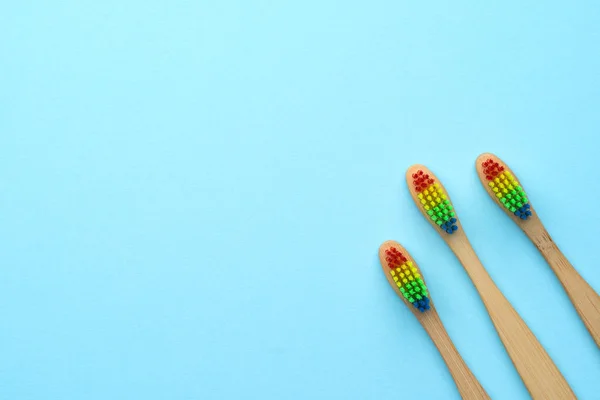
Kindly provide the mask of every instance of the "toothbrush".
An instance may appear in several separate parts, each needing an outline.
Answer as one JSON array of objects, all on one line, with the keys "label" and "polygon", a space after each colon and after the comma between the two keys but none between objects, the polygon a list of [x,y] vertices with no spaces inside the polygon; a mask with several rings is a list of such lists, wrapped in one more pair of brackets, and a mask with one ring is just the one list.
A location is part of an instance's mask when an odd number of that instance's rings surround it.
[{"label": "toothbrush", "polygon": [[423,277],[415,261],[405,249],[398,243],[394,241],[386,241],[380,246],[379,255],[384,274],[397,295],[400,296],[419,321],[429,335],[442,356],[455,382],[462,399],[490,399],[487,394],[460,355],[448,335],[431,300]]},{"label": "toothbrush", "polygon": [[462,264],[478,292],[507,352],[533,399],[577,399],[565,379],[534,335],[495,284],[481,263],[470,244],[445,189],[432,172],[422,165],[413,165],[408,170],[406,176],[410,192],[419,209],[440,234]]},{"label": "toothbrush", "polygon": [[546,260],[563,286],[575,308],[596,343],[600,348],[600,297],[586,281],[577,272],[555,244],[532,207],[526,194],[513,173],[497,156],[489,153],[484,153],[477,158],[476,167],[479,177],[490,195],[518,225],[535,245]]}]

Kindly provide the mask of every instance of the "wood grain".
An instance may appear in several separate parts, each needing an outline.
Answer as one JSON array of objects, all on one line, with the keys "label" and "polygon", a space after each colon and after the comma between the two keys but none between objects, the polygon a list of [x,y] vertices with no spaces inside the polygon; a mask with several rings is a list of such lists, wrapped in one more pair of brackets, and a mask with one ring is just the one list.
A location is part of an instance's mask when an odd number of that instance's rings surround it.
[{"label": "wood grain", "polygon": [[586,281],[574,268],[560,250],[544,227],[538,215],[531,204],[531,200],[528,198],[532,214],[527,220],[522,220],[505,208],[489,189],[481,163],[489,158],[502,165],[520,182],[512,170],[498,157],[489,153],[484,153],[477,158],[476,167],[479,177],[487,192],[493,199],[525,233],[542,254],[559,280],[587,329],[596,343],[600,348],[600,297]]},{"label": "wood grain", "polygon": [[477,290],[507,352],[531,396],[535,399],[576,399],[575,395],[558,369],[537,339],[513,307],[497,287],[481,263],[470,244],[458,217],[457,225],[459,229],[453,234],[448,234],[442,231],[429,217],[421,206],[412,182],[412,174],[419,170],[424,171],[436,180],[447,195],[448,193],[438,178],[427,168],[421,165],[413,165],[408,170],[406,176],[409,190],[418,208],[452,250],[462,264]]},{"label": "wood grain", "polygon": [[[490,399],[486,392],[466,364],[456,349],[444,327],[432,301],[430,295],[430,309],[422,313],[410,304],[402,295],[389,273],[389,268],[387,265],[385,251],[394,247],[405,255],[418,268],[417,264],[407,251],[398,243],[394,241],[387,241],[380,246],[379,255],[384,274],[386,278],[396,293],[409,308],[422,325],[436,346],[447,366],[462,398],[470,400]],[[423,274],[422,277],[425,282]]]}]

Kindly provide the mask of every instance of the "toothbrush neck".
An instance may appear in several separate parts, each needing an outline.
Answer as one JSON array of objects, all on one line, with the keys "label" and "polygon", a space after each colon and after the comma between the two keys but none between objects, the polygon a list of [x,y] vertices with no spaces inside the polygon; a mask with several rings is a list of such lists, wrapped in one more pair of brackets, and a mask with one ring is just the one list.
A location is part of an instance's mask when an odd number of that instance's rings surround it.
[{"label": "toothbrush neck", "polygon": [[462,235],[458,235],[452,239],[452,243],[449,243],[452,250],[463,266],[476,286],[480,282],[491,281],[491,279],[478,257],[465,234],[463,233]]}]

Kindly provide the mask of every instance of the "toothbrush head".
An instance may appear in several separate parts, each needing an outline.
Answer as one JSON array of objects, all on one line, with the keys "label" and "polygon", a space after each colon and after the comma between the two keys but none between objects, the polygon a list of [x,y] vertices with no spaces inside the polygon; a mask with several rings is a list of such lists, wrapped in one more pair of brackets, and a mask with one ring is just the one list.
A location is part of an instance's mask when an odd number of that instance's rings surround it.
[{"label": "toothbrush head", "polygon": [[429,293],[420,271],[417,265],[406,250],[398,243],[394,241],[387,241],[381,245],[379,253],[382,267],[387,280],[401,298],[415,311],[423,313],[431,308]]},{"label": "toothbrush head", "polygon": [[526,221],[533,215],[533,211],[527,195],[521,185],[512,172],[499,158],[492,154],[488,153],[484,153],[478,157],[476,167],[480,178],[487,191],[506,212],[521,220]]},{"label": "toothbrush head", "polygon": [[459,223],[453,206],[450,199],[442,185],[436,178],[431,171],[421,165],[414,165],[407,170],[407,182],[412,195],[418,206],[430,221],[434,225],[444,233],[450,235],[459,230]]}]

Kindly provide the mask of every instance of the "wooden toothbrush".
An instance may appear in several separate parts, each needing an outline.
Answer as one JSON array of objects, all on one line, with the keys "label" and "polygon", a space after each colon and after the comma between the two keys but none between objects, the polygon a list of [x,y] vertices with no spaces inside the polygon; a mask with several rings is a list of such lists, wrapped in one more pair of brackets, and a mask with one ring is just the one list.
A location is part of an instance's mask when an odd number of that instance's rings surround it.
[{"label": "wooden toothbrush", "polygon": [[397,295],[403,300],[427,332],[442,356],[455,382],[461,397],[468,400],[485,399],[490,399],[485,391],[459,354],[446,331],[432,302],[423,277],[415,261],[405,249],[398,243],[394,241],[386,241],[380,246],[379,255],[384,274]]},{"label": "wooden toothbrush", "polygon": [[579,274],[559,249],[546,230],[539,217],[534,211],[526,194],[513,173],[501,159],[491,153],[484,153],[477,158],[476,167],[479,177],[486,190],[494,200],[524,232],[535,245],[546,260],[566,291],[577,312],[596,343],[600,348],[600,297],[588,283]]},{"label": "wooden toothbrush", "polygon": [[410,193],[421,212],[440,234],[462,264],[477,290],[507,352],[533,399],[577,399],[567,382],[537,339],[516,311],[495,284],[479,260],[468,240],[445,189],[432,172],[422,165],[413,165],[408,170],[406,176]]}]

